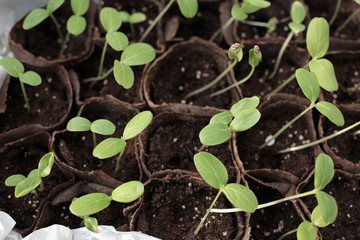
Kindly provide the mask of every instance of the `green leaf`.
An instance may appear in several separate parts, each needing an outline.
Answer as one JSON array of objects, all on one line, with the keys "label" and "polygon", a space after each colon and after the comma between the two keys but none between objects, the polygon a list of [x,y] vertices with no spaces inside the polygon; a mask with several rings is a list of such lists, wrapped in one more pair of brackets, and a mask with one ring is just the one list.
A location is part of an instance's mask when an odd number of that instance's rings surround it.
[{"label": "green leaf", "polygon": [[316,17],[311,20],[311,21],[308,26],[306,37],[306,43],[308,51],[312,57],[313,58],[319,58],[323,57],[326,53],[328,49],[329,45],[329,26],[327,21],[323,18]]},{"label": "green leaf", "polygon": [[291,5],[291,9],[290,14],[293,22],[294,21],[296,23],[302,23],[304,20],[306,16],[306,12],[305,8],[301,2],[297,1],[296,1]]},{"label": "green leaf", "polygon": [[18,184],[15,189],[15,197],[18,198],[26,195],[32,191],[38,186],[41,184],[41,178],[38,176],[30,176],[32,177],[28,177],[20,182]]},{"label": "green leaf", "polygon": [[254,96],[250,98],[244,98],[239,101],[231,107],[230,111],[234,117],[238,116],[240,114],[242,110],[252,108],[252,109],[256,108],[259,104],[260,101],[258,97],[256,96]]},{"label": "green leaf", "polygon": [[248,0],[246,1],[250,3],[250,4],[259,8],[266,8],[270,6],[271,4],[270,2],[263,0]]},{"label": "green leaf", "polygon": [[332,160],[328,155],[321,153],[320,153],[317,158],[315,164],[314,185],[314,189],[319,191],[323,189],[332,179],[334,175],[334,165]]},{"label": "green leaf", "polygon": [[74,117],[68,122],[67,126],[67,130],[73,132],[80,132],[89,131],[91,126],[91,122],[87,119],[82,117]]},{"label": "green leaf", "polygon": [[48,4],[47,5],[47,12],[50,14],[57,10],[65,1],[66,0],[49,0]]},{"label": "green leaf", "polygon": [[126,65],[129,66],[134,66],[143,65],[148,63],[155,59],[156,55],[154,48],[150,45],[145,43],[134,43],[125,48],[125,49],[121,56],[121,62]]},{"label": "green leaf", "polygon": [[54,162],[54,154],[51,152],[50,152],[46,154],[40,159],[38,166],[38,175],[41,177],[45,177],[49,175],[53,166]]},{"label": "green leaf", "polygon": [[330,92],[338,90],[338,85],[336,77],[334,68],[332,64],[329,60],[325,59],[319,59],[317,60],[311,60],[309,63],[309,67],[311,72],[314,72],[317,77],[320,86],[324,89]]},{"label": "green leaf", "polygon": [[130,14],[124,11],[120,11],[119,13],[121,17],[122,22],[129,22]]},{"label": "green leaf", "polygon": [[135,24],[137,23],[144,22],[146,19],[146,15],[144,13],[139,12],[131,14],[128,20],[131,24]]},{"label": "green leaf", "polygon": [[125,127],[123,134],[124,139],[127,140],[128,140],[134,137],[142,132],[150,123],[152,121],[153,115],[150,111],[144,111],[139,113],[130,120]]},{"label": "green leaf", "polygon": [[39,176],[39,172],[38,169],[34,169],[31,171],[30,172],[27,177],[28,178],[34,177],[35,176]]},{"label": "green leaf", "polygon": [[122,23],[120,14],[116,9],[108,7],[104,7],[100,12],[100,21],[102,25],[107,32],[113,32],[117,31],[120,27]]},{"label": "green leaf", "polygon": [[110,205],[111,201],[111,197],[103,193],[92,193],[85,195],[72,201],[69,208],[72,213],[77,216],[80,217],[88,216],[98,212],[106,208]]},{"label": "green leaf", "polygon": [[242,60],[243,56],[243,50],[241,50],[245,47],[239,44],[240,43],[236,43],[234,44],[230,47],[228,51],[228,55],[229,59],[233,60],[234,59],[239,62]]},{"label": "green leaf", "polygon": [[318,99],[320,91],[320,87],[317,78],[315,74],[306,70],[301,68],[296,70],[295,75],[298,83],[302,91],[307,98],[313,103]]},{"label": "green leaf", "polygon": [[311,215],[311,219],[313,224],[319,227],[325,227],[334,222],[336,218],[338,212],[338,208],[336,202],[336,200],[330,195],[324,192],[320,191],[316,193],[316,197],[318,202],[318,206],[314,209]]},{"label": "green leaf", "polygon": [[128,38],[124,33],[118,32],[108,32],[106,35],[106,39],[111,47],[115,50],[117,51],[121,51],[125,49],[128,45],[129,41],[128,42]]},{"label": "green leaf", "polygon": [[0,65],[4,68],[7,73],[13,77],[18,78],[23,74],[25,70],[23,65],[20,61],[15,58],[9,57],[2,57],[4,58],[0,59]]},{"label": "green leaf", "polygon": [[183,16],[187,18],[191,18],[195,16],[198,10],[198,1],[196,0],[177,0],[177,2],[179,6],[179,8]]},{"label": "green leaf", "polygon": [[16,187],[18,183],[25,179],[26,177],[24,175],[20,174],[14,174],[16,175],[12,175],[8,177],[5,181],[5,185],[9,187]]},{"label": "green leaf", "polygon": [[40,9],[35,9],[30,12],[25,18],[23,24],[23,28],[24,30],[28,30],[36,26],[42,22],[48,17],[49,17],[49,13],[45,9],[39,8]]},{"label": "green leaf", "polygon": [[119,186],[113,191],[111,196],[113,200],[122,203],[128,203],[134,201],[140,197],[144,192],[144,187],[142,183],[138,181],[131,181],[123,184]]},{"label": "green leaf", "polygon": [[248,17],[248,13],[247,15],[241,7],[236,4],[232,7],[231,12],[231,16],[233,17],[238,21],[242,21],[247,19]]},{"label": "green leaf", "polygon": [[229,124],[233,118],[232,114],[229,112],[225,112],[227,111],[223,112],[222,112],[214,115],[210,120],[210,124],[216,123]]},{"label": "green leaf", "polygon": [[234,183],[232,183],[225,185],[225,186],[222,190],[228,199],[232,204],[246,212],[251,213],[255,211],[258,206],[258,202],[256,197],[254,193],[249,189],[242,185]]},{"label": "green leaf", "polygon": [[86,27],[86,20],[84,17],[80,16],[78,16],[74,15],[70,17],[67,22],[67,28],[68,32],[76,36],[77,36],[83,33]]},{"label": "green leaf", "polygon": [[360,0],[355,0],[356,3],[360,5]]},{"label": "green leaf", "polygon": [[213,123],[208,125],[201,130],[199,134],[200,142],[205,145],[208,146],[212,146],[220,144],[226,142],[231,136],[231,132],[229,128],[226,124],[220,123]]},{"label": "green leaf", "polygon": [[251,67],[256,67],[258,66],[261,59],[261,53],[256,53],[254,49],[250,49],[249,52],[249,65],[253,66]]},{"label": "green leaf", "polygon": [[103,135],[110,135],[114,133],[116,128],[116,127],[111,121],[104,119],[99,119],[91,123],[90,130],[95,133]]},{"label": "green leaf", "polygon": [[244,0],[242,4],[241,5],[242,10],[247,14],[250,14],[256,12],[262,8],[260,8],[258,7],[251,4],[250,4],[248,0]]},{"label": "green leaf", "polygon": [[20,81],[22,81],[22,82],[32,86],[37,86],[41,84],[42,80],[41,76],[37,73],[32,71],[27,71],[19,77]]},{"label": "green leaf", "polygon": [[93,156],[94,156],[100,159],[104,159],[112,157],[118,154],[125,149],[126,145],[126,141],[124,139],[116,138],[107,138],[101,142],[94,148],[93,152]]},{"label": "green leaf", "polygon": [[322,102],[318,102],[315,106],[318,111],[324,115],[332,122],[338,126],[343,126],[345,121],[343,116],[341,112],[336,106],[331,103],[324,101],[320,101]]},{"label": "green leaf", "polygon": [[304,31],[306,27],[303,24],[294,22],[290,22],[289,24],[289,28],[295,33],[299,33]]},{"label": "green leaf", "polygon": [[207,183],[211,186],[217,189],[219,189],[223,186],[228,182],[228,174],[226,169],[222,162],[217,158],[211,154],[207,152],[201,152],[194,155],[194,162],[197,170],[201,176],[205,181]]},{"label": "green leaf", "polygon": [[130,89],[133,85],[134,81],[134,73],[130,67],[122,63],[117,60],[114,61],[114,66],[113,71],[114,77],[118,84],[122,86],[126,89]]},{"label": "green leaf", "polygon": [[315,227],[309,222],[308,221],[304,221],[298,226],[297,231],[297,239],[300,240],[315,240],[317,236],[317,231]]},{"label": "green leaf", "polygon": [[96,233],[99,232],[98,227],[98,222],[96,218],[92,217],[88,217],[84,219],[84,224],[85,226],[89,231],[96,232]]},{"label": "green leaf", "polygon": [[261,116],[261,115],[258,109],[245,109],[238,113],[238,117],[237,115],[230,124],[230,130],[238,132],[239,131],[243,131],[247,130],[255,125],[259,120]]},{"label": "green leaf", "polygon": [[85,14],[88,10],[90,4],[90,0],[71,0],[71,7],[76,16],[80,16]]}]

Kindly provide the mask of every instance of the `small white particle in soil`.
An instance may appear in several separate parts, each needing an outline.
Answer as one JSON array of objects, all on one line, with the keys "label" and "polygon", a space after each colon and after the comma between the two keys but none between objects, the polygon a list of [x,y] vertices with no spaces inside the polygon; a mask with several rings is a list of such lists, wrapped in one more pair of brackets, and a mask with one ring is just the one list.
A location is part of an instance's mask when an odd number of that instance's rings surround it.
[{"label": "small white particle in soil", "polygon": [[259,83],[263,83],[264,81],[261,77],[259,80]]},{"label": "small white particle in soil", "polygon": [[178,90],[179,88],[179,91],[183,91],[184,87],[183,89],[183,86],[179,86]]},{"label": "small white particle in soil", "polygon": [[35,93],[35,97],[39,98],[37,97],[39,97],[39,93]]},{"label": "small white particle in soil", "polygon": [[36,215],[31,216],[35,219],[36,217]]},{"label": "small white particle in soil", "polygon": [[341,180],[341,176],[338,176],[338,180]]},{"label": "small white particle in soil", "polygon": [[154,214],[151,216],[154,218],[157,216]]},{"label": "small white particle in soil", "polygon": [[[271,146],[274,145],[275,141],[275,139],[271,140],[268,144],[267,142],[267,146]],[[270,135],[266,137],[265,142],[266,142],[273,137]]]},{"label": "small white particle in soil", "polygon": [[202,77],[209,77],[211,75],[208,73],[204,73],[203,72]]},{"label": "small white particle in soil", "polygon": [[60,217],[64,217],[64,213],[62,213],[61,212]]},{"label": "small white particle in soil", "polygon": [[182,205],[182,209],[185,209],[187,207],[184,205]]},{"label": "small white particle in soil", "polygon": [[217,218],[215,216],[211,216],[211,218],[215,220]]},{"label": "small white particle in soil", "polygon": [[202,71],[198,70],[196,72],[196,79],[200,79],[201,77],[201,72]]},{"label": "small white particle in soil", "polygon": [[282,73],[284,71],[283,68],[279,68],[279,73]]},{"label": "small white particle in soil", "polygon": [[241,35],[242,38],[246,38],[246,33],[242,32]]},{"label": "small white particle in soil", "polygon": [[227,232],[226,231],[221,234],[225,237],[226,235],[227,237]]},{"label": "small white particle in soil", "polygon": [[181,67],[181,72],[185,72],[186,68],[185,70],[185,67]]},{"label": "small white particle in soil", "polygon": [[346,215],[349,219],[351,216],[348,212]]},{"label": "small white particle in soil", "polygon": [[106,79],[103,81],[103,85],[106,86],[107,85],[109,81]]},{"label": "small white particle in soil", "polygon": [[178,138],[174,138],[173,141],[175,144],[177,142]]},{"label": "small white particle in soil", "polygon": [[57,98],[54,94],[54,96],[52,96],[52,99],[56,99]]},{"label": "small white particle in soil", "polygon": [[37,109],[37,112],[40,113],[41,113],[41,109]]},{"label": "small white particle in soil", "polygon": [[181,57],[179,57],[179,61],[182,61],[184,59]]},{"label": "small white particle in soil", "polygon": [[195,209],[193,210],[198,211],[198,208],[196,207],[193,208]]},{"label": "small white particle in soil", "polygon": [[267,237],[268,237],[272,234],[269,232],[264,232],[264,236]]},{"label": "small white particle in soil", "polygon": [[353,205],[352,204],[348,207],[353,208]]},{"label": "small white particle in soil", "polygon": [[333,98],[336,99],[337,99],[338,95],[337,97],[337,94],[333,94]]},{"label": "small white particle in soil", "polygon": [[83,167],[87,167],[87,165],[85,164],[83,164]]},{"label": "small white particle in soil", "polygon": [[64,217],[65,220],[69,218],[68,214],[67,216]]},{"label": "small white particle in soil", "polygon": [[356,191],[357,189],[355,187],[351,190]]},{"label": "small white particle in soil", "polygon": [[354,71],[354,76],[359,76],[359,72],[358,71]]},{"label": "small white particle in soil", "polygon": [[12,198],[11,197],[11,195],[8,195],[8,199]]},{"label": "small white particle in soil", "polygon": [[48,83],[51,83],[52,82],[52,78],[50,77],[47,79]]},{"label": "small white particle in soil", "polygon": [[276,61],[277,60],[273,59],[272,58],[271,63],[275,63]]},{"label": "small white particle in soil", "polygon": [[299,132],[296,130],[295,129],[294,134],[297,134]]},{"label": "small white particle in soil", "polygon": [[300,134],[298,138],[300,141],[304,140],[304,137],[301,135]]},{"label": "small white particle in soil", "polygon": [[45,90],[46,91],[50,90],[46,87]]},{"label": "small white particle in soil", "polygon": [[190,103],[189,101],[189,105],[193,105],[193,104],[192,100]]},{"label": "small white particle in soil", "polygon": [[81,140],[84,141],[86,140],[86,137],[84,136],[82,136]]},{"label": "small white particle in soil", "polygon": [[330,225],[333,227],[335,227],[335,224]]},{"label": "small white particle in soil", "polygon": [[283,27],[284,31],[288,31],[289,30],[288,26],[284,26],[284,29]]},{"label": "small white particle in soil", "polygon": [[182,104],[186,104],[186,100],[181,100],[180,103]]},{"label": "small white particle in soil", "polygon": [[294,135],[290,133],[289,135],[288,133],[288,138],[292,138],[293,136]]}]

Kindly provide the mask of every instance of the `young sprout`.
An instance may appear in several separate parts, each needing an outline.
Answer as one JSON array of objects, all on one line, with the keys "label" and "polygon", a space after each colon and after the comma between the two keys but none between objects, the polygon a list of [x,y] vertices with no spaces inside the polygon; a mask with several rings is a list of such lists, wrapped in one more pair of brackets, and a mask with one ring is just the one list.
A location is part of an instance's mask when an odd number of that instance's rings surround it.
[{"label": "young sprout", "polygon": [[[336,36],[339,35],[339,34],[346,26],[360,11],[360,7],[354,11],[336,30],[335,33]],[[360,5],[360,0],[353,0],[359,5]]]},{"label": "young sprout", "polygon": [[[337,0],[337,2],[333,15],[330,20],[329,22],[329,26],[332,26],[334,22],[338,15],[340,8],[342,0],[341,2],[341,0]],[[358,1],[359,2],[360,4],[360,1]]]},{"label": "young sprout", "polygon": [[43,156],[40,160],[38,164],[38,168],[31,171],[27,177],[20,174],[16,174],[9,177],[5,180],[5,185],[11,187],[15,187],[15,197],[17,198],[22,197],[33,191],[40,185],[39,191],[44,191],[44,186],[41,178],[47,177],[50,173],[54,162],[54,156],[51,151]]},{"label": "young sprout", "polygon": [[302,23],[304,20],[306,16],[306,12],[305,8],[301,2],[297,1],[296,1],[291,5],[291,9],[290,13],[292,21],[288,24],[288,25],[291,30],[283,44],[278,54],[273,72],[270,74],[269,79],[272,79],[276,74],[279,68],[282,57],[287,47],[294,35],[297,35],[305,30],[305,26]]},{"label": "young sprout", "polygon": [[267,138],[264,143],[258,148],[262,149],[274,140],[284,131],[302,116],[315,107],[320,113],[324,115],[332,122],[338,126],[344,126],[344,118],[341,112],[336,106],[329,102],[324,101],[316,102],[319,96],[320,91],[319,80],[315,74],[306,70],[301,68],[302,69],[297,69],[295,74],[297,81],[300,87],[306,98],[310,101],[310,105],[306,109],[285,125],[277,132],[272,136]]},{"label": "young sprout", "polygon": [[220,160],[211,154],[207,152],[201,152],[194,155],[194,162],[197,170],[206,183],[213,187],[219,191],[210,206],[201,220],[194,233],[194,235],[197,235],[205,221],[210,212],[214,206],[221,193],[224,193],[226,197],[232,204],[246,212],[251,213],[255,211],[258,206],[258,202],[256,197],[254,193],[249,189],[242,185],[235,183],[228,183],[228,175],[227,171],[225,167]]},{"label": "young sprout", "polygon": [[66,0],[49,0],[48,5],[47,3],[46,9],[42,9],[42,8],[32,10],[25,18],[23,24],[23,28],[24,30],[28,30],[38,25],[42,22],[47,18],[50,17],[54,23],[59,36],[61,42],[63,42],[63,37],[62,33],[60,29],[60,26],[53,14],[65,1]]},{"label": "young sprout", "polygon": [[[196,14],[198,10],[198,0],[177,0],[177,1],[180,11],[184,17],[189,18],[193,18]],[[139,41],[139,42],[143,42],[148,35],[155,26],[160,20],[163,16],[170,8],[175,1],[176,0],[170,0],[168,3],[153,21],[145,31],[141,37]]]},{"label": "young sprout", "polygon": [[138,181],[131,181],[122,184],[112,191],[111,197],[103,193],[93,193],[85,195],[79,198],[74,198],[69,208],[72,214],[73,214],[84,219],[85,227],[89,230],[93,232],[98,232],[98,222],[96,218],[90,217],[90,215],[94,214],[101,211],[109,206],[112,200],[122,203],[129,203],[139,198],[144,192],[144,187],[142,183]]},{"label": "young sprout", "polygon": [[150,123],[154,115],[149,111],[144,111],[139,113],[130,120],[125,127],[122,138],[107,138],[97,145],[93,151],[94,156],[100,159],[104,159],[112,157],[119,154],[116,160],[116,165],[115,172],[117,173],[119,169],[120,165],[120,160],[125,151],[127,143],[126,141],[133,138],[142,132]]},{"label": "young sprout", "polygon": [[83,117],[74,117],[68,122],[67,126],[67,130],[71,132],[85,132],[90,130],[92,132],[94,147],[95,148],[97,144],[96,138],[96,134],[105,135],[110,135],[114,134],[116,127],[111,121],[104,119],[98,119],[91,123],[89,120]]},{"label": "young sprout", "polygon": [[41,76],[35,72],[33,71],[26,71],[25,73],[25,69],[22,63],[18,60],[14,58],[8,57],[2,57],[4,58],[0,59],[0,64],[5,70],[9,75],[20,80],[20,84],[27,110],[30,114],[30,106],[26,92],[24,84],[25,83],[32,86],[37,86],[41,84],[42,80]]},{"label": "young sprout", "polygon": [[130,24],[131,34],[132,38],[135,39],[135,29],[134,24],[140,23],[145,21],[146,19],[146,15],[140,12],[137,12],[130,14],[124,11],[120,11],[119,13],[121,17],[122,22],[125,22]]},{"label": "young sprout", "polygon": [[59,57],[62,57],[68,41],[69,41],[70,34],[77,36],[83,33],[86,28],[86,20],[83,16],[88,10],[90,4],[90,0],[71,0],[71,7],[74,14],[68,19],[67,24],[67,33],[63,42],[62,43],[59,55]]}]

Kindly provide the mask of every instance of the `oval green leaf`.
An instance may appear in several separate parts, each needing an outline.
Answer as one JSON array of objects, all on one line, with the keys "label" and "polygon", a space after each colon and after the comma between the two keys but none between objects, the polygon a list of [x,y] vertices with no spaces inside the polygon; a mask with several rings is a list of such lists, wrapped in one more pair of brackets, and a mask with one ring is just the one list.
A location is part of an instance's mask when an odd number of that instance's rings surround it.
[{"label": "oval green leaf", "polygon": [[327,21],[323,18],[316,17],[311,20],[311,21],[308,26],[306,37],[306,43],[308,51],[312,57],[313,58],[319,58],[323,57],[326,53],[328,49],[329,45],[329,26]]},{"label": "oval green leaf", "polygon": [[235,183],[231,183],[226,185],[225,186],[222,190],[228,199],[232,204],[246,212],[251,213],[255,211],[258,206],[258,202],[256,197],[254,193],[249,189],[242,185]]},{"label": "oval green leaf", "polygon": [[239,101],[231,107],[230,111],[234,117],[238,116],[241,111],[245,109],[252,108],[256,108],[259,104],[260,101],[258,97],[256,96],[254,96],[250,98],[244,98]]},{"label": "oval green leaf", "polygon": [[249,52],[249,61],[248,61],[250,66],[255,67],[257,67],[258,66],[261,59],[261,54],[257,54],[254,49],[250,49]]},{"label": "oval green leaf", "polygon": [[20,81],[22,81],[22,82],[32,86],[37,86],[41,84],[42,80],[41,76],[37,73],[32,71],[27,71],[19,77]]},{"label": "oval green leaf", "polygon": [[195,16],[198,10],[198,1],[196,0],[177,0],[178,5],[181,12],[183,16],[187,18],[191,18]]},{"label": "oval green leaf", "polygon": [[119,13],[121,17],[122,22],[129,22],[129,20],[130,14],[124,11],[120,11]]},{"label": "oval green leaf", "polygon": [[112,193],[112,199],[115,201],[123,203],[128,203],[134,201],[140,197],[144,192],[144,187],[142,183],[138,181],[131,181],[123,184],[116,188]]},{"label": "oval green leaf", "polygon": [[131,14],[129,17],[128,21],[132,24],[141,23],[139,22],[144,22],[146,20],[146,16],[145,14],[140,12],[136,12],[136,13]]},{"label": "oval green leaf", "polygon": [[291,5],[291,9],[290,14],[293,22],[298,23],[302,23],[304,20],[306,16],[306,12],[305,8],[301,2],[297,1],[296,1]]},{"label": "oval green leaf", "polygon": [[194,155],[194,162],[197,170],[201,176],[205,181],[207,183],[211,186],[217,189],[219,189],[223,186],[228,182],[228,174],[226,169],[222,162],[217,158],[211,154],[207,152],[201,152]]},{"label": "oval green leaf", "polygon": [[338,126],[343,126],[345,121],[343,116],[341,112],[336,106],[331,103],[324,101],[320,101],[322,102],[318,102],[315,106],[318,111],[324,115],[332,122]]},{"label": "oval green leaf", "polygon": [[295,75],[298,83],[303,93],[311,102],[315,103],[319,96],[320,91],[320,87],[317,78],[315,74],[306,70],[301,68],[296,70]]},{"label": "oval green leaf", "polygon": [[25,18],[23,24],[23,28],[24,30],[28,30],[36,26],[42,22],[48,17],[49,17],[49,14],[47,10],[40,8],[39,9],[35,9],[30,12]]},{"label": "oval green leaf", "polygon": [[338,83],[335,75],[335,71],[333,66],[331,62],[329,60],[325,59],[320,59],[316,60],[311,60],[309,63],[309,67],[311,72],[315,73],[317,77],[320,86],[324,89],[330,92],[338,90]]},{"label": "oval green leaf", "polygon": [[122,24],[121,17],[120,13],[115,9],[110,7],[104,7],[100,12],[100,21],[102,25],[107,32],[114,32],[118,30]]},{"label": "oval green leaf", "polygon": [[45,177],[49,175],[53,166],[54,162],[54,154],[51,152],[50,152],[46,154],[40,159],[38,166],[38,175],[41,177]]},{"label": "oval green leaf", "polygon": [[231,136],[231,132],[229,128],[226,124],[220,123],[214,123],[208,125],[201,130],[199,134],[200,142],[205,145],[208,146],[212,146],[220,144],[226,142]]},{"label": "oval green leaf", "polygon": [[34,177],[35,176],[39,176],[39,172],[38,169],[34,169],[32,170],[31,170],[27,177],[28,178]]},{"label": "oval green leaf", "polygon": [[306,27],[303,24],[294,22],[290,22],[289,24],[289,28],[295,33],[296,33],[296,34],[304,31]]},{"label": "oval green leaf", "polygon": [[19,183],[26,178],[24,175],[20,174],[14,174],[16,175],[12,175],[8,177],[5,181],[5,185],[9,187],[16,187],[18,183]]},{"label": "oval green leaf", "polygon": [[88,10],[90,4],[90,0],[71,0],[71,7],[76,16],[80,16],[85,14]]},{"label": "oval green leaf", "polygon": [[80,16],[78,16],[74,15],[70,17],[67,22],[67,28],[68,32],[76,36],[77,36],[83,33],[86,27],[86,20],[84,17]]},{"label": "oval green leaf", "polygon": [[84,224],[85,226],[89,231],[96,232],[96,233],[99,232],[98,227],[98,222],[96,218],[92,217],[88,217],[84,219]]},{"label": "oval green leaf", "polygon": [[91,126],[91,122],[87,119],[82,117],[73,117],[67,124],[67,130],[73,132],[80,132],[89,131]]},{"label": "oval green leaf", "polygon": [[309,222],[308,221],[304,221],[298,226],[297,231],[297,239],[300,240],[315,240],[317,236],[317,231],[315,227]]},{"label": "oval green leaf", "polygon": [[248,0],[246,1],[250,3],[250,4],[259,8],[266,8],[270,6],[271,4],[270,2],[263,0]]},{"label": "oval green leaf", "polygon": [[336,200],[330,195],[324,192],[320,191],[316,193],[316,197],[318,202],[318,206],[314,209],[311,215],[311,219],[313,224],[319,227],[325,227],[334,222],[336,218],[338,212],[338,208],[336,202]]},{"label": "oval green leaf", "polygon": [[255,125],[259,120],[261,116],[261,115],[258,109],[254,109],[248,108],[250,109],[245,109],[239,112],[238,115],[239,116],[236,116],[230,124],[230,130],[238,132],[239,131],[243,131],[247,130]]},{"label": "oval green leaf", "polygon": [[150,45],[145,43],[134,43],[125,48],[125,49],[121,56],[121,62],[126,65],[129,66],[134,66],[143,65],[148,63],[155,59],[156,55],[154,48]]},{"label": "oval green leaf", "polygon": [[152,121],[153,115],[150,111],[144,111],[139,113],[130,120],[125,127],[123,135],[124,139],[127,140],[132,138],[141,133],[150,123]]},{"label": "oval green leaf", "polygon": [[234,18],[238,21],[242,21],[247,19],[248,18],[248,14],[245,13],[241,7],[236,4],[232,7],[231,12],[231,16]]},{"label": "oval green leaf", "polygon": [[114,63],[114,67],[113,71],[114,77],[116,81],[119,85],[124,87],[125,89],[129,89],[133,86],[134,80],[134,73],[130,67],[117,60],[115,60]]},{"label": "oval green leaf", "polygon": [[102,135],[110,135],[114,133],[116,128],[116,127],[111,121],[104,119],[99,119],[91,123],[90,130],[95,133]]},{"label": "oval green leaf", "polygon": [[18,184],[15,189],[15,197],[17,198],[22,197],[26,195],[32,191],[38,186],[41,184],[41,178],[38,176],[30,176],[32,177],[28,177],[20,182]]},{"label": "oval green leaf", "polygon": [[23,74],[25,70],[23,65],[20,61],[15,58],[9,57],[2,57],[4,58],[0,59],[0,65],[4,68],[7,73],[13,77],[18,78]]},{"label": "oval green leaf", "polygon": [[118,32],[108,32],[106,35],[106,39],[111,47],[115,50],[117,51],[121,51],[125,49],[128,45],[129,43],[128,38],[124,33]]},{"label": "oval green leaf", "polygon": [[126,142],[124,139],[116,138],[107,138],[101,142],[94,148],[93,152],[93,156],[94,156],[100,159],[104,159],[112,157],[124,150],[126,146]]},{"label": "oval green leaf", "polygon": [[232,114],[230,112],[224,111],[226,112],[222,112],[214,115],[210,120],[210,124],[216,123],[229,124],[233,118]]},{"label": "oval green leaf", "polygon": [[57,10],[65,1],[66,0],[49,0],[49,1],[47,5],[47,10],[49,14],[50,14]]},{"label": "oval green leaf", "polygon": [[69,208],[72,213],[77,216],[80,217],[88,216],[96,213],[106,208],[110,205],[111,201],[111,197],[103,193],[90,193],[74,200],[72,202]]},{"label": "oval green leaf", "polygon": [[332,179],[334,175],[334,165],[332,160],[328,155],[321,153],[320,153],[317,158],[315,164],[314,185],[314,189],[319,191],[323,189]]}]

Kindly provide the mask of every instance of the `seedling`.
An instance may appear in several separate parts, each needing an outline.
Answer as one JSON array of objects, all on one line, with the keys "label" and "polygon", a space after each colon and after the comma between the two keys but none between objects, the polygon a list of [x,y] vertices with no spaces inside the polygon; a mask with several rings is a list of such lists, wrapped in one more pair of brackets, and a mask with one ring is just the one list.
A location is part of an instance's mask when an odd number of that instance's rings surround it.
[{"label": "seedling", "polygon": [[95,148],[97,144],[96,138],[96,134],[105,135],[110,135],[114,134],[116,127],[111,121],[104,119],[98,119],[91,123],[89,120],[83,117],[74,117],[68,122],[67,126],[67,130],[73,132],[83,132],[90,131],[92,132],[94,147]]},{"label": "seedling", "polygon": [[200,141],[203,145],[200,149],[201,150],[206,146],[211,146],[218,145],[227,141],[231,136],[231,132],[236,132],[243,131],[247,130],[253,126],[259,121],[261,115],[257,108],[259,102],[259,98],[255,96],[251,98],[245,98],[241,100],[235,104],[231,107],[230,112],[223,112],[216,114],[210,119],[210,123],[200,131],[199,135]]},{"label": "seedling", "polygon": [[277,137],[297,120],[302,116],[315,107],[318,111],[324,115],[332,122],[338,126],[344,126],[344,118],[341,112],[336,106],[329,102],[323,101],[316,103],[319,96],[320,90],[319,81],[315,73],[308,71],[304,69],[297,69],[295,74],[298,83],[302,91],[306,97],[310,101],[310,105],[306,109],[285,125],[277,132],[272,136],[267,138],[264,143],[259,148],[261,149],[268,145],[270,142],[274,141]]},{"label": "seedling", "polygon": [[117,173],[119,169],[120,165],[120,160],[125,151],[126,145],[128,140],[133,138],[142,132],[150,123],[154,115],[149,111],[144,111],[139,113],[130,120],[125,127],[122,138],[107,138],[97,145],[93,151],[94,156],[100,159],[104,159],[112,157],[119,154],[116,160],[116,165],[115,172]]},{"label": "seedling", "polygon": [[[198,10],[198,0],[177,0],[177,1],[180,11],[184,17],[189,18],[193,18],[196,14]],[[149,26],[145,31],[141,37],[139,41],[139,42],[143,42],[151,31],[160,20],[163,16],[170,8],[175,1],[176,0],[170,0],[168,3],[162,10]]]},{"label": "seedling", "polygon": [[140,23],[145,21],[146,19],[146,15],[140,12],[137,12],[130,14],[124,11],[120,11],[119,13],[121,16],[122,23],[123,22],[125,22],[130,24],[131,35],[134,40],[135,38],[135,29],[134,24]]},{"label": "seedling", "polygon": [[272,79],[276,74],[279,68],[282,57],[287,47],[294,35],[297,35],[305,30],[305,25],[302,24],[306,16],[306,12],[305,8],[301,2],[297,1],[296,1],[291,5],[291,9],[290,13],[292,21],[288,24],[288,25],[291,30],[283,44],[278,54],[274,68],[273,72],[270,74],[269,79]]},{"label": "seedling", "polygon": [[25,83],[31,86],[37,86],[41,84],[42,80],[41,76],[35,72],[33,71],[26,71],[25,73],[25,69],[22,63],[18,60],[14,58],[8,57],[2,57],[4,58],[0,59],[0,64],[5,70],[9,75],[20,80],[20,84],[27,110],[30,114],[30,106],[26,92],[24,84]]},{"label": "seedling", "polygon": [[[336,30],[335,33],[335,35],[339,35],[340,32],[345,28],[348,23],[352,21],[352,20],[360,11],[360,7],[354,11]],[[360,0],[353,0],[359,5],[360,5]]]},{"label": "seedling", "polygon": [[20,174],[16,174],[9,177],[5,180],[5,185],[11,187],[15,187],[15,197],[17,198],[22,197],[33,191],[36,193],[35,189],[40,185],[39,191],[44,191],[44,186],[41,178],[47,177],[50,173],[54,162],[54,156],[51,151],[43,156],[40,160],[38,164],[38,168],[31,171],[27,177]]},{"label": "seedling", "polygon": [[112,200],[122,203],[129,203],[139,198],[144,192],[144,187],[142,183],[138,181],[131,181],[123,184],[114,189],[110,197],[109,195],[102,193],[93,193],[85,195],[79,198],[74,198],[69,208],[72,214],[73,214],[84,219],[85,227],[89,230],[93,232],[98,232],[98,222],[96,218],[90,217],[90,215],[94,214],[101,211],[109,206]]}]

